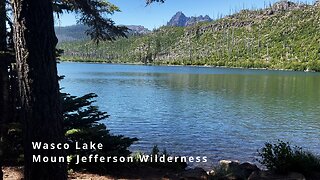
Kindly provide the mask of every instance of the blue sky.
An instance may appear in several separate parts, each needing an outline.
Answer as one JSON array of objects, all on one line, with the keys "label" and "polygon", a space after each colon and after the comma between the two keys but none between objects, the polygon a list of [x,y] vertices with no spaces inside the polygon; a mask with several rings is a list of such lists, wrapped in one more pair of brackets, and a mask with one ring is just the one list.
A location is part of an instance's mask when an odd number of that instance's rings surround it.
[{"label": "blue sky", "polygon": [[[107,16],[111,18],[118,24],[125,25],[142,25],[150,29],[156,28],[167,23],[170,19],[176,12],[181,11],[187,16],[191,16],[208,15],[211,17],[217,17],[218,14],[223,14],[225,15],[236,10],[239,10],[244,8],[248,9],[255,8],[262,8],[270,3],[276,2],[279,0],[168,0],[163,4],[156,3],[146,7],[145,4],[145,0],[110,0],[108,1],[116,5],[120,8],[122,12],[118,12],[113,15]],[[56,26],[65,26],[72,25],[76,24],[76,19],[74,14],[66,14],[61,17],[59,21],[56,21]],[[313,3],[314,0],[299,0],[302,2]],[[295,2],[299,2],[298,0],[294,0]]]}]

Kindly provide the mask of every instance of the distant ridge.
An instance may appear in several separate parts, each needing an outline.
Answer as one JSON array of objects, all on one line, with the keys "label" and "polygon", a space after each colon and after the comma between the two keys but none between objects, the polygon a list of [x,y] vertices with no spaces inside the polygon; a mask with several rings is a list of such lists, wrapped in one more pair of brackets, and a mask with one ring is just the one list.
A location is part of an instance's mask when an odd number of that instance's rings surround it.
[{"label": "distant ridge", "polygon": [[[59,42],[71,42],[73,41],[86,40],[90,38],[86,35],[86,31],[88,28],[87,26],[80,24],[76,25],[61,27],[55,27],[55,31]],[[129,29],[127,35],[144,35],[150,33],[151,31],[143,26],[139,25],[127,25],[128,29]]]},{"label": "distant ridge", "polygon": [[176,13],[167,24],[167,26],[171,26],[182,27],[191,26],[199,22],[209,22],[213,20],[208,16],[209,15],[204,16],[190,17],[184,16],[186,15],[182,12],[180,11]]},{"label": "distant ridge", "polygon": [[80,25],[76,25],[61,27],[55,27],[55,29],[56,35],[60,43],[61,42],[69,42],[73,41],[84,40],[88,39],[88,38],[85,32],[88,29],[87,26],[79,24]]}]

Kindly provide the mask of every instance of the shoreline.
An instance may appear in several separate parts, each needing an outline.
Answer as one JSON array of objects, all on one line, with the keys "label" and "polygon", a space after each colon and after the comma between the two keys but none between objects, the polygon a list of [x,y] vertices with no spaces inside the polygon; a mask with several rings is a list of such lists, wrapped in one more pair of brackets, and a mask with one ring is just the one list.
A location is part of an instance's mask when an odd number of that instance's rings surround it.
[{"label": "shoreline", "polygon": [[252,70],[257,70],[274,71],[291,72],[295,72],[314,73],[320,73],[320,72],[307,70],[302,71],[289,69],[281,69],[263,68],[252,68],[240,67],[226,66],[222,66],[204,65],[180,65],[162,64],[156,64],[148,63],[150,64],[138,63],[116,63],[101,61],[82,61],[64,60],[58,60],[58,63],[78,63],[97,64],[101,64],[120,65],[128,65],[145,66],[149,66],[176,67],[189,67],[208,68],[212,68],[229,69],[233,69]]},{"label": "shoreline", "polygon": [[[320,173],[316,171],[311,171],[313,172],[307,174],[299,172],[299,169],[285,173],[278,172],[271,170],[260,168],[255,163],[234,161],[230,160],[221,160],[219,164],[213,165],[211,169],[207,171],[202,168],[197,167],[193,168],[179,169],[175,169],[168,167],[167,168],[163,167],[141,166],[123,167],[119,169],[102,172],[96,172],[88,171],[84,169],[76,169],[78,170],[69,169],[67,174],[69,179],[85,179],[100,180],[123,179],[169,179],[173,180],[186,179],[201,179],[205,180],[214,179],[248,179],[252,180],[265,179],[277,179],[281,180],[292,179],[319,179]],[[4,179],[23,179],[24,175],[24,166],[3,166]]]}]

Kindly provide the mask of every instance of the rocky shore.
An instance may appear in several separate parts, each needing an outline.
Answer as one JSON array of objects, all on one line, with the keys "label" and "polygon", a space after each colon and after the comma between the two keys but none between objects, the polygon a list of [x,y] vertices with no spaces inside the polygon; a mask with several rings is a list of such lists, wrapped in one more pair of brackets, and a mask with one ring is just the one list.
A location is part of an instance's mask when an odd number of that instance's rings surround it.
[{"label": "rocky shore", "polygon": [[[201,168],[188,169],[183,171],[178,172],[170,170],[162,169],[158,169],[149,167],[139,168],[125,169],[120,171],[116,173],[106,175],[94,174],[86,172],[69,172],[68,179],[97,180],[127,179],[143,179],[154,180],[158,179],[169,180],[206,180],[210,179],[225,180],[320,180],[320,172],[315,172],[307,178],[302,174],[294,172],[290,172],[286,174],[277,174],[273,172],[260,169],[254,164],[248,162],[240,163],[239,161],[221,160],[217,166],[210,171],[206,171]],[[19,180],[23,179],[23,167],[3,167],[4,176],[4,180]]]}]

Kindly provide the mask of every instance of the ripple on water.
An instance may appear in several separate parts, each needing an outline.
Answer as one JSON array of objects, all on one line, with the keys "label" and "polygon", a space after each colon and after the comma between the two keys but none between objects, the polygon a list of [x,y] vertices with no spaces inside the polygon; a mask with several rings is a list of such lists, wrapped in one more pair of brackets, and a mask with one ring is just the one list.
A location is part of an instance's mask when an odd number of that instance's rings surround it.
[{"label": "ripple on water", "polygon": [[193,155],[208,156],[210,162],[199,165],[206,167],[222,159],[236,159],[244,161],[254,161],[257,156],[257,149],[262,147],[266,141],[275,142],[279,139],[301,146],[313,152],[320,154],[320,118],[320,82],[320,75],[316,73],[247,70],[231,69],[183,67],[159,67],[74,63],[60,63],[59,72],[67,77],[61,82],[64,91],[76,95],[82,95],[86,93],[93,92],[99,95],[97,103],[103,111],[107,111],[111,116],[105,123],[113,134],[123,134],[130,137],[139,137],[139,141],[131,147],[131,150],[138,150],[149,152],[154,145],[158,145],[160,149],[166,148],[170,153],[180,155]]}]

